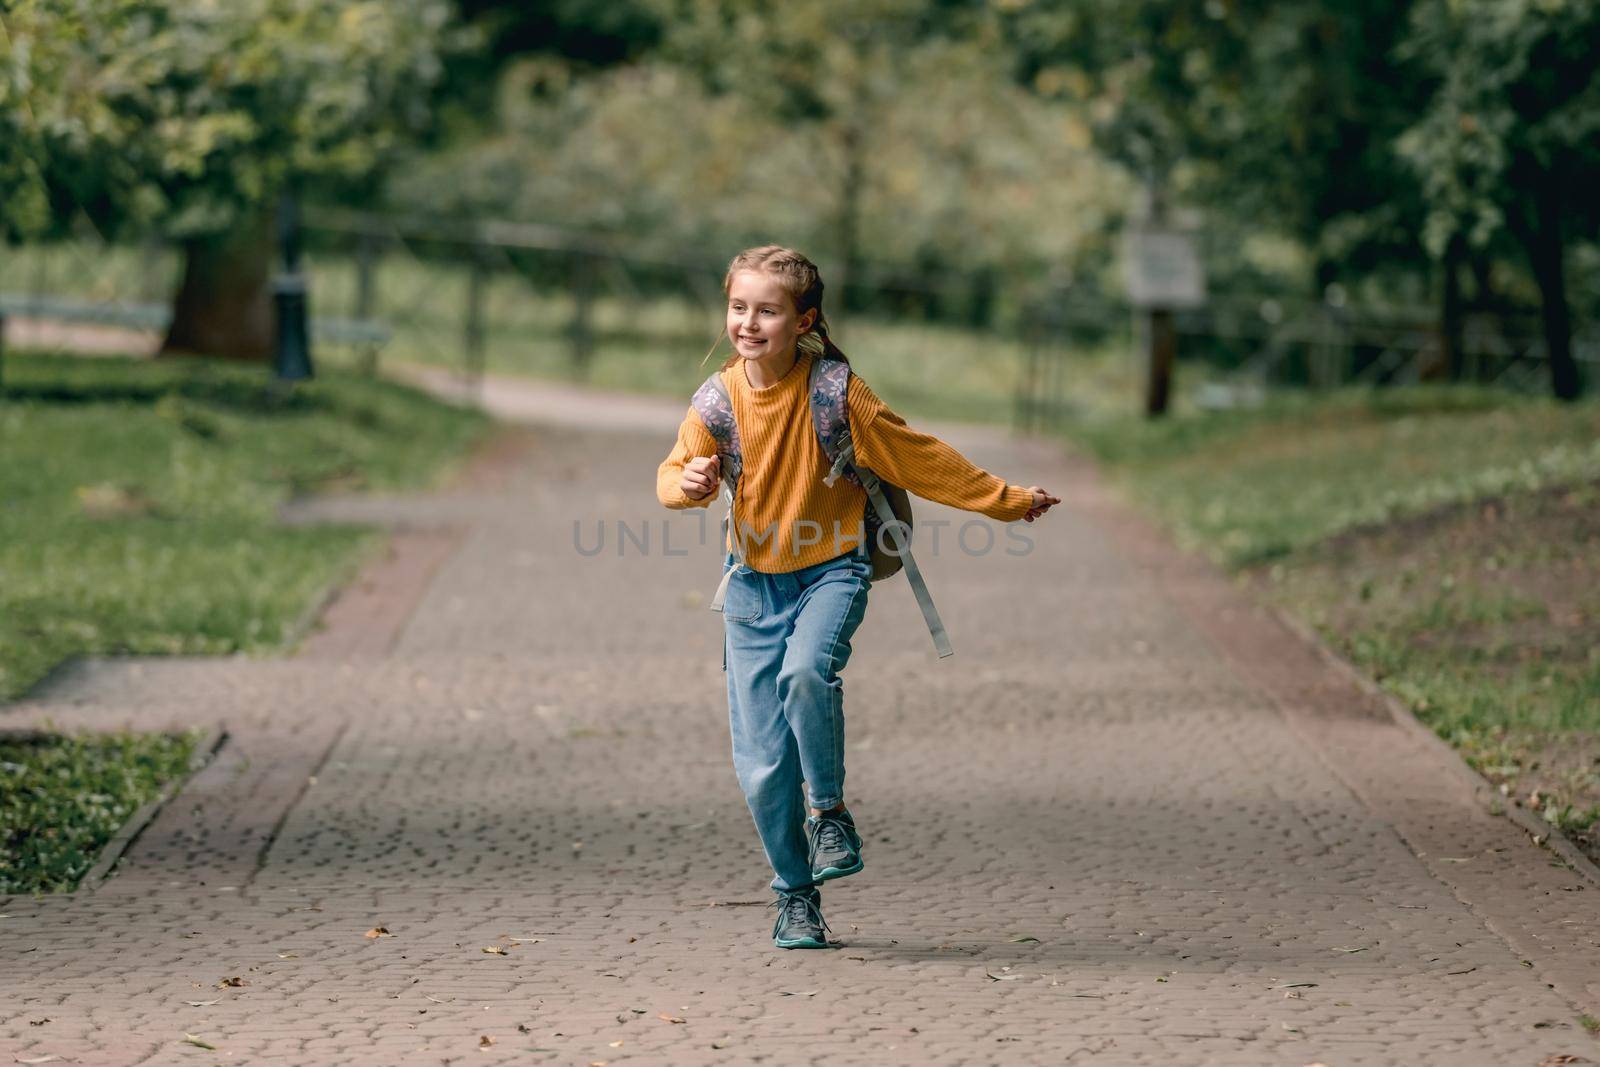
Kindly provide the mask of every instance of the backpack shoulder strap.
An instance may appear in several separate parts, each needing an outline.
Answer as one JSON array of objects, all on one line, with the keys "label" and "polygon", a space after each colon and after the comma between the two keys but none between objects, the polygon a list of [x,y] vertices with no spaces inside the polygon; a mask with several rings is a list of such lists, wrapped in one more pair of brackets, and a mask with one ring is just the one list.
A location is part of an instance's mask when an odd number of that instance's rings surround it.
[{"label": "backpack shoulder strap", "polygon": [[691,404],[717,443],[723,477],[727,483],[736,484],[742,469],[742,449],[736,420],[731,405],[731,399],[719,371],[709,376],[693,395]]},{"label": "backpack shoulder strap", "polygon": [[[735,487],[742,472],[742,448],[729,394],[719,370],[708,377],[692,396],[691,405],[716,441],[721,470],[720,495],[728,506],[722,522],[725,539],[730,543],[738,566],[746,565],[742,542],[734,523]],[[728,584],[734,568],[725,569],[710,605],[711,611],[722,612]]]},{"label": "backpack shoulder strap", "polygon": [[851,368],[844,362],[816,357],[810,370],[809,401],[813,424],[820,444],[832,467],[824,481],[830,488],[841,475],[854,484],[862,484],[855,472],[848,411],[848,386]]},{"label": "backpack shoulder strap", "polygon": [[875,541],[879,527],[885,531],[905,571],[940,658],[954,654],[946,630],[904,534],[909,528],[897,519],[879,478],[871,470],[857,466],[850,431],[847,396],[850,368],[845,362],[817,358],[811,368],[810,403],[813,420],[821,445],[831,462],[831,469],[823,481],[831,487],[841,475],[867,492],[869,509],[874,513],[877,521],[867,523]]}]

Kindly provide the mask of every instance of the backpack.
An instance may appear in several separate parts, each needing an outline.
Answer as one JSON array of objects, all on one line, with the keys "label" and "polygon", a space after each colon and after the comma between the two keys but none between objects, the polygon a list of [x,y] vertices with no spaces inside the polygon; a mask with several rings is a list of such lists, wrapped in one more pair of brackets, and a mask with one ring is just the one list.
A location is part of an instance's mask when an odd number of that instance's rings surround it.
[{"label": "backpack", "polygon": [[[832,466],[823,483],[831,487],[840,476],[864,488],[870,501],[863,518],[864,534],[871,549],[872,582],[890,577],[904,567],[940,658],[953,655],[946,631],[909,546],[913,520],[907,491],[879,479],[871,470],[856,463],[848,415],[847,389],[851,369],[845,362],[817,357],[813,359],[808,385],[809,405],[818,439]],[[742,449],[729,395],[719,372],[713,373],[693,395],[692,405],[716,441],[721,473],[721,495],[728,505],[722,524],[725,535],[738,529],[733,520],[735,488],[742,471]],[[710,607],[720,613],[733,568],[725,571]],[[738,565],[746,567],[740,536],[729,536]]]}]

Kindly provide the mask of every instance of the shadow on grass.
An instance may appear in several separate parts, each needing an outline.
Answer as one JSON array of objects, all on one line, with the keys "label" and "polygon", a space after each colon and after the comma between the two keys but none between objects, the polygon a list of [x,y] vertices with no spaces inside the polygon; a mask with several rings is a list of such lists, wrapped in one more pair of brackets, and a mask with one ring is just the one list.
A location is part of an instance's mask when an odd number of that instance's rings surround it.
[{"label": "shadow on grass", "polygon": [[0,391],[0,396],[9,401],[58,405],[126,404],[152,406],[171,396],[196,401],[242,414],[265,416],[307,413],[338,410],[341,406],[328,397],[301,389],[287,390],[274,389],[270,384],[254,384],[240,381],[208,380],[198,377],[146,385],[129,383],[84,384],[46,383],[6,384]]}]

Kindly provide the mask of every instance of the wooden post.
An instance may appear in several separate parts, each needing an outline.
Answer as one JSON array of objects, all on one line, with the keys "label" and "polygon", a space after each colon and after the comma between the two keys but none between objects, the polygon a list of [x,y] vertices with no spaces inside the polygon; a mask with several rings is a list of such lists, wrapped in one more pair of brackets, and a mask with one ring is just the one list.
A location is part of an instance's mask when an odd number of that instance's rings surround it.
[{"label": "wooden post", "polygon": [[480,387],[483,379],[485,363],[485,328],[483,316],[483,304],[488,274],[486,259],[482,248],[475,245],[472,250],[469,267],[464,333],[467,381],[474,388]]},{"label": "wooden post", "polygon": [[1167,210],[1161,177],[1153,174],[1147,178],[1142,201],[1135,207],[1134,220],[1127,233],[1124,254],[1127,288],[1132,305],[1140,316],[1145,350],[1142,354],[1145,367],[1144,412],[1147,417],[1160,417],[1168,410],[1177,344],[1175,311],[1204,305],[1204,274],[1188,226],[1174,225]]},{"label": "wooden post", "polygon": [[[356,288],[354,318],[359,322],[369,322],[373,314],[375,264],[377,256],[376,240],[372,234],[363,232],[359,237],[356,252]],[[376,374],[379,348],[376,343],[369,343],[363,346],[359,367],[361,372],[370,378]]]},{"label": "wooden post", "polygon": [[573,315],[569,328],[569,339],[571,346],[571,361],[575,376],[581,379],[587,377],[594,349],[593,310],[596,264],[593,254],[577,250],[573,255],[572,272]]},{"label": "wooden post", "polygon": [[1168,411],[1173,367],[1176,351],[1176,335],[1173,312],[1167,309],[1152,309],[1148,312],[1147,331],[1148,336],[1145,414],[1150,417],[1159,417]]}]

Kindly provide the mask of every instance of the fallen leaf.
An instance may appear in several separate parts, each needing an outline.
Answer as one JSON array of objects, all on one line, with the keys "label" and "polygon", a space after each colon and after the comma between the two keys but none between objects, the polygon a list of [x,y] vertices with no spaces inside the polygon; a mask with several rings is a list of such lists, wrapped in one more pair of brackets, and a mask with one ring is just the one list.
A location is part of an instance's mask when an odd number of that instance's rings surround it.
[{"label": "fallen leaf", "polygon": [[1290,990],[1283,993],[1284,999],[1303,999],[1303,994],[1294,990]]},{"label": "fallen leaf", "polygon": [[790,996],[811,997],[816,995],[820,990],[811,990],[809,991],[780,991],[779,996]]},{"label": "fallen leaf", "polygon": [[366,932],[365,937],[370,939],[393,936],[384,926],[377,926]]},{"label": "fallen leaf", "polygon": [[675,1016],[665,1012],[661,1012],[656,1016],[662,1020],[672,1024],[686,1024],[686,1019]]},{"label": "fallen leaf", "polygon": [[41,1064],[58,1060],[62,1058],[53,1054],[47,1054],[41,1056],[30,1058],[16,1058],[15,1062],[19,1064]]},{"label": "fallen leaf", "polygon": [[1446,975],[1455,976],[1471,973],[1477,969],[1475,966],[1461,970],[1445,972],[1448,974]]},{"label": "fallen leaf", "polygon": [[298,954],[291,951],[284,952],[277,953],[279,959],[289,959],[298,958]]},{"label": "fallen leaf", "polygon": [[196,1035],[188,1033],[185,1033],[183,1037],[184,1042],[203,1049],[210,1050],[216,1050],[216,1046],[212,1045]]},{"label": "fallen leaf", "polygon": [[527,938],[517,937],[507,937],[508,940],[515,943],[540,943],[545,939],[532,937]]},{"label": "fallen leaf", "polygon": [[1008,939],[1008,943],[1038,943],[1039,939],[1029,935],[1019,935]]},{"label": "fallen leaf", "polygon": [[508,950],[500,946],[487,946],[482,949],[482,953],[501,955],[503,956],[508,954]]},{"label": "fallen leaf", "polygon": [[991,972],[985,971],[985,976],[991,980],[996,981],[1005,981],[1016,980],[1024,976],[1018,974],[1007,974],[997,975]]},{"label": "fallen leaf", "polygon": [[521,1024],[519,1023],[517,1028],[518,1032],[526,1034],[531,1033],[531,1029],[525,1024]]},{"label": "fallen leaf", "polygon": [[1364,946],[1360,947],[1335,947],[1333,951],[1346,954],[1353,954],[1363,952],[1368,950],[1371,946]]},{"label": "fallen leaf", "polygon": [[425,999],[437,1004],[445,1004],[450,1001],[440,999],[428,994],[424,994]]},{"label": "fallen leaf", "polygon": [[230,977],[225,977],[219,980],[218,987],[229,987],[234,988],[243,987],[248,984],[246,980],[239,976],[234,976]]},{"label": "fallen leaf", "polygon": [[496,1043],[494,1038],[486,1035],[480,1036],[479,1049],[484,1050],[490,1048]]},{"label": "fallen leaf", "polygon": [[609,1043],[608,1047],[615,1048],[619,1048],[623,1046],[624,1042],[620,1040]]},{"label": "fallen leaf", "polygon": [[1312,982],[1301,982],[1297,983],[1291,983],[1281,984],[1272,988],[1283,989],[1315,988],[1319,984]]},{"label": "fallen leaf", "polygon": [[1568,1054],[1554,1054],[1541,1061],[1537,1067],[1564,1067],[1571,1064],[1577,1064],[1589,1062],[1580,1057]]},{"label": "fallen leaf", "polygon": [[220,1002],[220,998],[201,1001],[187,1001],[186,1003],[192,1007],[201,1007],[214,1005]]}]

